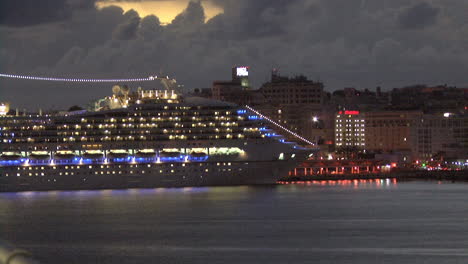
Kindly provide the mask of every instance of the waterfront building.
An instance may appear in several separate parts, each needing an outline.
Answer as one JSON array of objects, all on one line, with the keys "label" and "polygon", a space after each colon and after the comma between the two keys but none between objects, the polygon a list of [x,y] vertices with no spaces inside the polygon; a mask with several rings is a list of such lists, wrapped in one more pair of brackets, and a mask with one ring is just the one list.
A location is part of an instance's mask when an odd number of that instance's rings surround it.
[{"label": "waterfront building", "polygon": [[425,114],[414,120],[411,133],[412,134],[411,141],[413,152],[413,158],[419,160],[442,159],[468,159],[468,115],[466,111],[462,113],[443,113]]},{"label": "waterfront building", "polygon": [[411,151],[411,124],[414,119],[423,113],[419,111],[377,111],[375,112],[366,112],[364,116],[365,120],[365,136],[366,150],[374,152],[407,152]]},{"label": "waterfront building", "polygon": [[337,112],[335,120],[335,147],[338,149],[349,149],[364,150],[366,147],[366,128],[365,115],[359,111],[353,110],[344,110]]}]

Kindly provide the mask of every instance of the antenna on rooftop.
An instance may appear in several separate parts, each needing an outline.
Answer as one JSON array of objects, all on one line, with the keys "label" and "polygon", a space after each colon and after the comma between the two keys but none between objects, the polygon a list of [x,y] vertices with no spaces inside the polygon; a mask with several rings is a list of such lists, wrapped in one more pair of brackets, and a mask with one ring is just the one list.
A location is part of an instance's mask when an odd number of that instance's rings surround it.
[{"label": "antenna on rooftop", "polygon": [[125,85],[121,87],[121,91],[124,96],[128,96],[130,90],[128,86],[126,85]]}]

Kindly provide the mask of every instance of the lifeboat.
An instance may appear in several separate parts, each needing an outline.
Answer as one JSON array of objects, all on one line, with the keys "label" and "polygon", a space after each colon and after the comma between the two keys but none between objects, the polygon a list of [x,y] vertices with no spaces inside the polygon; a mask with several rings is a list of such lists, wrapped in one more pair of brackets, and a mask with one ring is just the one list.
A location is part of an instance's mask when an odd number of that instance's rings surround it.
[{"label": "lifeboat", "polygon": [[126,150],[112,150],[107,154],[107,158],[108,158],[110,162],[127,162],[131,161],[132,158]]},{"label": "lifeboat", "polygon": [[27,159],[22,157],[23,156],[19,153],[13,152],[7,152],[0,155],[0,165],[7,165],[5,166],[11,165],[9,166],[19,165],[27,161]]},{"label": "lifeboat", "polygon": [[12,152],[7,152],[0,155],[0,161],[20,161],[22,159],[22,155],[20,153]]},{"label": "lifeboat", "polygon": [[62,159],[72,159],[76,157],[73,151],[57,151],[54,156],[56,160],[57,159],[59,160]]},{"label": "lifeboat", "polygon": [[98,150],[92,150],[88,151],[85,151],[83,154],[83,159],[82,159],[84,163],[88,163],[103,162],[104,160],[104,154],[102,151]]},{"label": "lifeboat", "polygon": [[159,155],[161,158],[166,157],[172,158],[179,157],[181,156],[181,152],[173,152],[165,151],[161,151]]},{"label": "lifeboat", "polygon": [[183,160],[183,155],[178,151],[169,151],[165,150],[159,152],[159,157],[161,161],[178,161]]},{"label": "lifeboat", "polygon": [[135,160],[138,162],[154,162],[156,159],[156,152],[152,149],[148,149],[146,150],[139,150],[136,154]]},{"label": "lifeboat", "polygon": [[129,153],[125,150],[111,150],[107,155],[108,158],[125,158],[129,156]]},{"label": "lifeboat", "polygon": [[80,159],[73,153],[75,152],[67,150],[65,151],[57,151],[54,156],[55,162],[58,164],[66,164],[73,163],[74,161],[76,162]]},{"label": "lifeboat", "polygon": [[192,161],[206,161],[208,158],[208,154],[204,152],[191,152],[189,156],[189,160]]},{"label": "lifeboat", "polygon": [[154,150],[150,149],[146,150],[140,150],[136,153],[136,157],[155,157],[156,153]]},{"label": "lifeboat", "polygon": [[33,151],[29,156],[29,162],[32,164],[48,164],[50,161],[51,160],[50,153],[46,151]]}]

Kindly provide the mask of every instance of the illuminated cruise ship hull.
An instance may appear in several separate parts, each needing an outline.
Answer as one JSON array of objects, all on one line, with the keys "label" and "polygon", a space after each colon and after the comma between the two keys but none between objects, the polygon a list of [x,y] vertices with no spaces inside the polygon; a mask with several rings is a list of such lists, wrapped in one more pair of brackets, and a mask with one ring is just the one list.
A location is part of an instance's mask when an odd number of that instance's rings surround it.
[{"label": "illuminated cruise ship hull", "polygon": [[139,91],[133,98],[126,89],[124,95],[112,96],[104,106],[97,104],[97,110],[62,115],[8,116],[0,118],[0,191],[73,190],[205,186],[273,184],[311,154],[314,150],[301,148],[294,143],[287,142],[272,130],[264,119],[253,112],[231,104],[198,98],[183,100],[174,93],[166,91]]},{"label": "illuminated cruise ship hull", "polygon": [[285,175],[311,152],[303,149],[288,153],[284,153],[290,157],[294,154],[294,158],[288,160],[254,161],[236,157],[232,159],[219,159],[215,161],[190,161],[187,156],[177,160],[162,161],[157,159],[153,162],[122,162],[118,161],[101,163],[92,161],[84,162],[74,162],[59,165],[45,161],[40,164],[24,164],[20,166],[5,166],[1,168],[3,174],[0,180],[0,191],[4,192],[21,191],[71,190],[143,188],[202,186],[251,185],[275,184],[278,179]]},{"label": "illuminated cruise ship hull", "polygon": [[[288,166],[278,168],[278,162],[257,162],[259,163],[239,164],[233,164],[228,170],[227,166],[222,169],[214,164],[206,163],[201,165],[203,169],[208,168],[216,172],[205,173],[198,171],[200,167],[196,166],[186,166],[185,168],[175,167],[178,173],[167,173],[173,168],[168,166],[159,166],[151,168],[144,168],[145,174],[128,174],[122,175],[102,174],[96,175],[94,169],[70,169],[67,175],[58,176],[53,174],[46,174],[43,176],[33,177],[26,179],[18,177],[7,181],[3,181],[1,187],[3,192],[22,191],[68,190],[114,189],[141,188],[172,187],[203,186],[251,185],[258,185],[275,184],[280,177],[286,175]],[[115,169],[114,166],[109,166],[109,171]],[[73,173],[76,175],[71,175],[71,171],[80,171]],[[163,169],[163,173],[158,172]],[[130,167],[124,169],[130,169]]]}]

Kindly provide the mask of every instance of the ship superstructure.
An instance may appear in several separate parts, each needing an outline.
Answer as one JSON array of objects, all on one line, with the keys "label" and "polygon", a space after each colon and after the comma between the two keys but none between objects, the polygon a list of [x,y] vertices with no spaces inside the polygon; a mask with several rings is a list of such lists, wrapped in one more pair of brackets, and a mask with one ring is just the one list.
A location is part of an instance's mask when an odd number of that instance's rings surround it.
[{"label": "ship superstructure", "polygon": [[0,116],[0,191],[89,189],[138,188],[256,184],[272,184],[309,155],[312,151],[288,142],[268,127],[268,122],[248,109],[229,103],[194,97],[184,98],[172,90],[141,90],[131,93],[128,89],[115,86],[112,95],[96,102],[89,111],[79,111],[50,115]]}]

